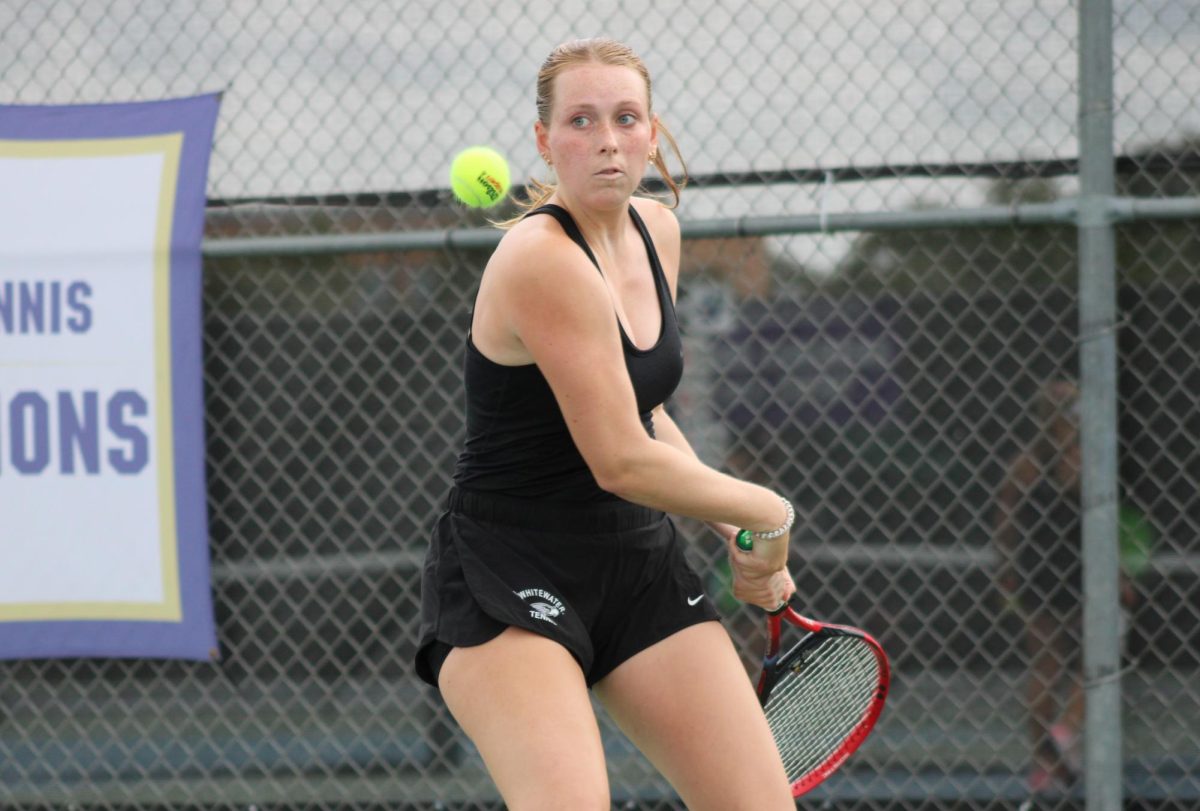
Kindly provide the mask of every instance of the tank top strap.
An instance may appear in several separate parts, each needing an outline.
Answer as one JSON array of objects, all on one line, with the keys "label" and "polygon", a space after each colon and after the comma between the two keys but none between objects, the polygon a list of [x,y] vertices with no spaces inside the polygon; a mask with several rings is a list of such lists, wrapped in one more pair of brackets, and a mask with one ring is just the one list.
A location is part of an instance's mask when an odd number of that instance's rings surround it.
[{"label": "tank top strap", "polygon": [[569,238],[582,248],[595,267],[600,270],[599,263],[575,221],[569,212],[560,206],[551,203],[539,207],[528,212],[525,216],[530,216],[536,214],[549,214],[557,220]]},{"label": "tank top strap", "polygon": [[661,302],[671,303],[670,289],[653,240],[645,223],[635,208],[630,206],[631,217],[641,237],[646,248],[652,272],[654,276]]},{"label": "tank top strap", "polygon": [[[671,329],[676,329],[674,306],[669,285],[654,243],[647,227],[636,209],[631,205],[629,209],[631,218],[641,238],[647,254],[652,275],[654,279],[662,320],[660,331],[660,337]],[[602,273],[599,263],[571,214],[563,207],[550,203],[529,211],[525,216],[536,214],[547,214],[553,216],[560,224],[564,231],[586,254],[598,271]],[[617,319],[625,343],[629,349],[636,348]]]}]

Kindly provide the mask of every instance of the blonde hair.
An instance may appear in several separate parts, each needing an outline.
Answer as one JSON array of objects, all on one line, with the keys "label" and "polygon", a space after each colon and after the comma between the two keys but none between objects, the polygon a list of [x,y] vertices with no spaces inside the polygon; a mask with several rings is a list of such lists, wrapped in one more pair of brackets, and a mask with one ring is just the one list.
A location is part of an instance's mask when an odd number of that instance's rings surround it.
[{"label": "blonde hair", "polygon": [[[652,84],[648,69],[633,50],[620,42],[605,38],[575,39],[559,45],[548,56],[539,70],[536,88],[536,101],[538,120],[547,128],[550,123],[550,115],[553,104],[554,81],[566,68],[589,63],[630,68],[638,72],[645,84],[649,111],[652,117]],[[659,119],[656,126],[679,160],[682,172],[678,183],[671,175],[661,149],[655,152],[653,163],[674,197],[673,209],[679,205],[681,192],[687,182],[687,169],[678,145],[666,125]],[[502,228],[510,228],[522,219],[527,212],[545,204],[557,189],[556,184],[533,178],[526,188],[526,200],[514,199],[521,211],[516,217],[494,224]]]}]

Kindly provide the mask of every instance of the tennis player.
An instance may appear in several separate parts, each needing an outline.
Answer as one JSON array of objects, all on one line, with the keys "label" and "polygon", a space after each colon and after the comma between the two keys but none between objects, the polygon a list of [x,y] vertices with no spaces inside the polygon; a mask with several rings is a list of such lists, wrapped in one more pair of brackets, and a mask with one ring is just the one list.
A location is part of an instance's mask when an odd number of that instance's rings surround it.
[{"label": "tennis player", "polygon": [[[772,609],[795,590],[785,567],[793,509],[779,494],[703,465],[662,406],[681,378],[683,357],[674,307],[681,244],[679,223],[669,206],[636,194],[649,164],[654,164],[680,200],[659,147],[660,139],[680,150],[651,107],[651,79],[640,57],[618,42],[595,39],[567,42],[550,53],[537,78],[536,144],[556,180],[537,184],[487,264],[478,290],[465,350],[466,436],[445,510],[436,523],[423,572],[421,637],[416,665],[421,678],[439,687],[453,716],[476,745],[509,809],[609,809],[610,794],[599,730],[588,688],[693,809],[794,809],[786,775],[749,678],[698,577],[687,562],[669,513],[707,521],[728,540],[736,597]],[[743,552],[734,541],[737,527],[756,533],[752,552]]]},{"label": "tennis player", "polygon": [[[1039,390],[1033,406],[1039,430],[1031,443],[1014,456],[998,491],[995,523],[998,552],[997,587],[1025,621],[1025,644],[1029,659],[1027,694],[1033,760],[1028,785],[1034,793],[1067,792],[1081,776],[1084,703],[1082,672],[1082,551],[1081,490],[1082,453],[1079,435],[1080,390],[1072,380],[1064,378],[1049,380]],[[1121,573],[1121,601],[1128,608],[1136,597],[1128,575]],[[1058,693],[1065,687],[1066,696],[1061,705]]]}]

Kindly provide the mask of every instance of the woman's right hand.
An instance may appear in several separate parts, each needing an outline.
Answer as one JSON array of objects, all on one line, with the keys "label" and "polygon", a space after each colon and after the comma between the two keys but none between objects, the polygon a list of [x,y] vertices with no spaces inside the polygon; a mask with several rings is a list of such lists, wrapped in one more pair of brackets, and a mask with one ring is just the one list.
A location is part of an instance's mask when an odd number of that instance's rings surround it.
[{"label": "woman's right hand", "polygon": [[740,549],[732,539],[728,544],[733,576],[733,593],[738,600],[756,605],[768,611],[774,610],[791,597],[795,590],[795,585],[787,569],[787,564],[790,533],[786,533],[780,537],[767,541],[757,540],[751,552]]}]

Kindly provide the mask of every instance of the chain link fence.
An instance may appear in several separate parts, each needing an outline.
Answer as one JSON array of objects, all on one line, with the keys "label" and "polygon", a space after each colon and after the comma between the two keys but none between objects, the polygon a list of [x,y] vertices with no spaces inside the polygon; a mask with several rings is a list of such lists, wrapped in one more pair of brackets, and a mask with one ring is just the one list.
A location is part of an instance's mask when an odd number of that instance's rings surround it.
[{"label": "chain link fence", "polygon": [[[466,319],[490,240],[481,216],[454,206],[445,190],[449,157],[464,145],[487,142],[509,155],[515,178],[540,175],[531,135],[535,70],[553,45],[572,36],[610,34],[640,51],[655,77],[655,108],[677,136],[696,182],[684,195],[685,250],[678,308],[685,331],[687,374],[670,408],[704,460],[792,495],[800,516],[792,560],[810,614],[869,628],[894,658],[896,684],[877,732],[843,770],[802,804],[854,808],[1015,808],[1028,799],[1046,724],[1069,718],[1081,644],[1077,554],[1061,554],[1079,513],[1041,495],[1056,480],[1072,492],[1073,445],[1051,443],[1044,416],[1069,407],[1046,383],[1079,379],[1079,250],[1071,222],[1020,220],[1016,212],[1077,195],[1079,8],[1068,2],[661,2],[238,2],[8,0],[0,5],[0,99],[22,103],[121,101],[225,90],[210,179],[204,330],[211,554],[222,658],[212,663],[102,660],[21,661],[0,663],[0,804],[150,807],[499,808],[478,756],[410,666],[417,624],[419,563],[462,436],[460,359]],[[1191,216],[1122,220],[1117,229],[1118,483],[1123,594],[1123,792],[1134,808],[1200,806],[1200,411],[1200,217]],[[1200,200],[1200,7],[1188,0],[1121,0],[1113,10],[1116,194],[1139,200]],[[750,669],[761,651],[761,616],[730,598],[721,546],[697,524],[679,522]],[[601,714],[616,807],[675,808],[672,791]],[[775,217],[814,224],[748,237],[700,227],[711,222],[768,223]],[[430,234],[386,252],[338,249],[338,237]],[[1005,225],[951,224],[952,214],[989,206],[1014,212]],[[845,212],[894,212],[880,228],[828,228]],[[1080,807],[1082,786],[1039,794],[1035,808]]]}]

